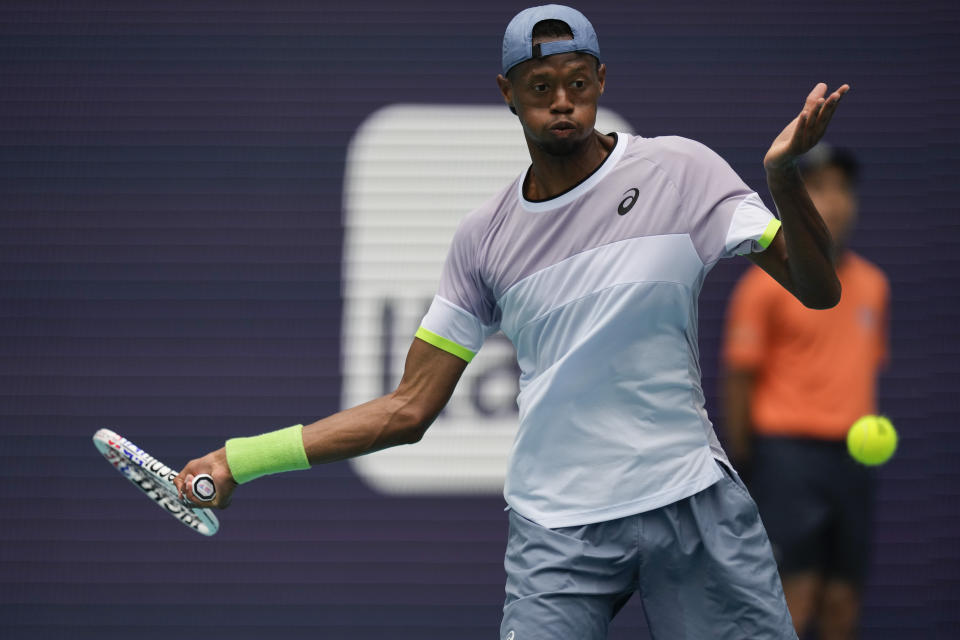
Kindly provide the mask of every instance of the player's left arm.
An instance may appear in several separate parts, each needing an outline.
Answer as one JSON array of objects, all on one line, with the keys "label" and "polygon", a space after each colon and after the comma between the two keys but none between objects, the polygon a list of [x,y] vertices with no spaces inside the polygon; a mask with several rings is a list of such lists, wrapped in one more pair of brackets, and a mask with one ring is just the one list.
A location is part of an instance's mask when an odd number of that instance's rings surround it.
[{"label": "player's left arm", "polygon": [[782,226],[766,251],[749,255],[750,259],[767,272],[807,307],[820,309],[834,307],[840,301],[841,287],[833,261],[833,242],[830,234],[807,192],[796,164],[798,158],[812,148],[823,136],[840,100],[850,88],[845,84],[828,96],[826,83],[818,83],[808,96],[801,112],[774,140],[764,159],[768,185],[781,219]]}]

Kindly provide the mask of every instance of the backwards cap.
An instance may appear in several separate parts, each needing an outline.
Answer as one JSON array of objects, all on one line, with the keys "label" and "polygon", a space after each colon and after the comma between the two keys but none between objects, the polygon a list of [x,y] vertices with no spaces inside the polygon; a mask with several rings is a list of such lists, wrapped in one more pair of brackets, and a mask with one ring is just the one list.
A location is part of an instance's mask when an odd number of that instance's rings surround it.
[{"label": "backwards cap", "polygon": [[[587,18],[580,12],[573,8],[561,5],[545,5],[526,9],[515,16],[508,25],[504,35],[502,49],[502,72],[504,76],[515,66],[528,60],[555,54],[573,52],[583,52],[588,53],[600,59],[599,43],[595,30]],[[567,24],[573,34],[573,39],[547,42],[533,46],[532,41],[532,33],[534,25],[545,20],[558,20]]]}]

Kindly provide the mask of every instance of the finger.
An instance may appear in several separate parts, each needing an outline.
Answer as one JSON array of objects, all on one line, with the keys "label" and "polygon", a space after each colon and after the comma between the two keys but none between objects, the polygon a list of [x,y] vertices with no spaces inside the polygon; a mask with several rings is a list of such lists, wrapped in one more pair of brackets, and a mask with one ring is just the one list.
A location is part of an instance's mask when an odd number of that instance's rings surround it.
[{"label": "finger", "polygon": [[811,109],[823,99],[826,93],[827,85],[821,82],[816,84],[815,86],[808,95],[805,101],[804,110],[808,110]]},{"label": "finger", "polygon": [[183,480],[183,470],[177,474],[173,480],[173,482],[177,490],[178,496],[182,494]]},{"label": "finger", "polygon": [[175,477],[173,481],[177,489],[179,495],[183,496],[188,477],[192,476],[194,464],[195,464],[197,460],[190,460],[180,471]]},{"label": "finger", "polygon": [[831,95],[823,106],[813,127],[811,133],[815,136],[814,143],[820,139],[824,135],[829,124],[845,91],[841,93],[838,91]]},{"label": "finger", "polygon": [[182,498],[194,504],[197,504],[197,499],[192,490],[192,482],[194,477],[192,473],[189,473],[185,476],[182,488]]},{"label": "finger", "polygon": [[840,101],[843,97],[850,89],[849,85],[844,84],[833,92],[827,97],[827,104],[835,104]]},{"label": "finger", "polygon": [[837,99],[832,100],[827,100],[822,106],[815,119],[812,121],[814,126],[810,128],[815,132],[824,129],[835,111],[838,103]]},{"label": "finger", "polygon": [[825,101],[825,96],[827,89],[827,85],[821,82],[816,84],[806,98],[802,112],[807,113],[807,122],[815,121]]},{"label": "finger", "polygon": [[804,148],[807,148],[810,135],[814,131],[821,116],[823,106],[826,102],[818,102],[804,109],[801,115],[797,134],[793,139]]},{"label": "finger", "polygon": [[182,499],[184,497],[188,480],[191,474],[190,470],[193,463],[191,460],[179,473],[174,480],[174,484],[176,485],[178,494]]},{"label": "finger", "polygon": [[819,98],[824,96],[827,88],[826,84],[822,82],[818,82],[813,88],[810,92],[807,97],[807,101],[815,101]]},{"label": "finger", "polygon": [[817,112],[817,119],[825,115],[827,116],[831,116],[841,99],[850,89],[849,85],[845,84],[829,95],[826,99],[821,102],[818,101],[819,108]]},{"label": "finger", "polygon": [[829,122],[838,107],[840,100],[840,95],[834,99],[827,101],[822,109],[820,118],[824,126]]},{"label": "finger", "polygon": [[826,98],[822,97],[817,100],[817,101],[813,107],[813,110],[811,116],[811,121],[816,121],[817,118],[819,118],[827,102]]},{"label": "finger", "polygon": [[840,102],[849,90],[849,85],[844,85],[832,94],[828,100],[831,107],[831,112],[836,109]]},{"label": "finger", "polygon": [[809,126],[809,113],[805,110],[800,113],[795,122],[796,122],[794,132],[791,141],[791,146],[795,148],[803,143],[803,141],[806,137]]},{"label": "finger", "polygon": [[804,134],[802,139],[801,148],[805,153],[807,151],[815,145],[818,138],[817,132],[819,120],[819,114],[810,117],[804,129]]}]

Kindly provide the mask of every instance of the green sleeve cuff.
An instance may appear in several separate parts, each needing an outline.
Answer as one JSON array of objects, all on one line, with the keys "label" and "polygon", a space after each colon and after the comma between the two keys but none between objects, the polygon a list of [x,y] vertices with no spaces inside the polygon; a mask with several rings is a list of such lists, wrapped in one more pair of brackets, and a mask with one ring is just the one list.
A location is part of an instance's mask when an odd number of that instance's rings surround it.
[{"label": "green sleeve cuff", "polygon": [[310,467],[302,440],[302,425],[298,424],[287,428],[251,437],[229,439],[225,445],[227,462],[234,479],[238,484],[243,484],[261,476],[288,471],[306,469]]},{"label": "green sleeve cuff", "polygon": [[773,219],[768,224],[762,235],[757,241],[757,242],[764,250],[768,248],[781,226],[781,222],[777,219]]},{"label": "green sleeve cuff", "polygon": [[420,327],[414,336],[442,350],[452,354],[464,360],[469,363],[475,355],[475,352],[471,351],[460,345],[450,340],[431,332],[423,327]]}]

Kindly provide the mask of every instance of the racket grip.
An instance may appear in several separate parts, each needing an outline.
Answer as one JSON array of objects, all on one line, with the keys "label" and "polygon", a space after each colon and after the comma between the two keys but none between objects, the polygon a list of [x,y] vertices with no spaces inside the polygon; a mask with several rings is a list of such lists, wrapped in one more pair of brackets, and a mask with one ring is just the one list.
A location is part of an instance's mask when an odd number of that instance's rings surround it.
[{"label": "racket grip", "polygon": [[199,474],[193,478],[191,485],[193,495],[201,501],[212,501],[216,496],[216,488],[212,476],[208,474]]}]

